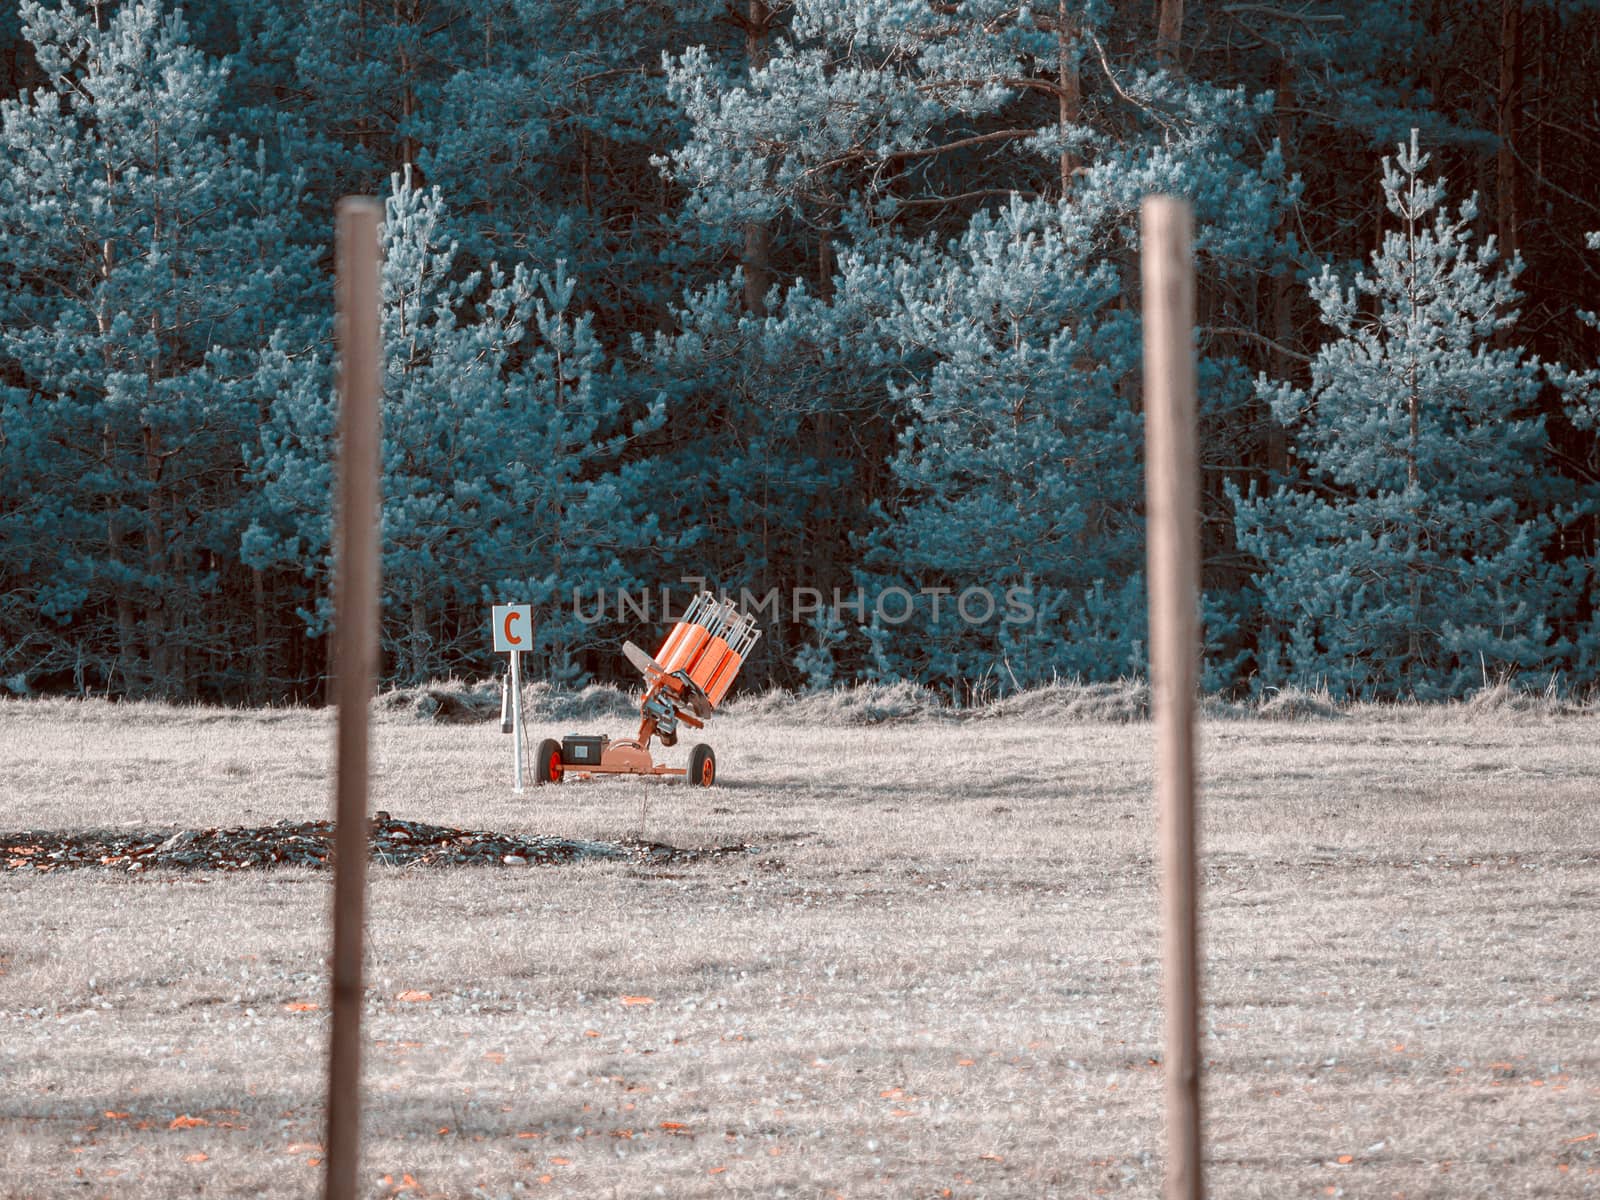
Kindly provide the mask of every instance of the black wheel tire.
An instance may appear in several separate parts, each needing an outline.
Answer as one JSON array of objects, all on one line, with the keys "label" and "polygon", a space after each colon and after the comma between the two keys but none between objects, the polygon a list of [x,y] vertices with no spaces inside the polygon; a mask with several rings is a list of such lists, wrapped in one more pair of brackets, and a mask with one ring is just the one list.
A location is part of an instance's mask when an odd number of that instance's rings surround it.
[{"label": "black wheel tire", "polygon": [[714,754],[710,746],[705,744],[696,744],[691,750],[685,779],[692,786],[709,787],[714,784],[716,776],[716,764]]},{"label": "black wheel tire", "polygon": [[561,783],[564,775],[564,765],[561,758],[561,743],[553,739],[545,739],[539,745],[535,760],[535,782],[539,785],[550,783],[557,784]]}]

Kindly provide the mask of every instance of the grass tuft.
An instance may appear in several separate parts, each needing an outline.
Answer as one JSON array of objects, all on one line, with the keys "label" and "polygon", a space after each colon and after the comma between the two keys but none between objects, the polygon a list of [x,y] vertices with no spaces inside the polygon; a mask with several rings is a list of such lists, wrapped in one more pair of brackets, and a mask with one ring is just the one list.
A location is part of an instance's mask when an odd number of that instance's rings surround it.
[{"label": "grass tuft", "polygon": [[1291,686],[1275,690],[1263,697],[1256,709],[1256,715],[1263,719],[1278,721],[1327,720],[1340,718],[1345,714],[1339,703],[1323,688],[1311,690]]}]

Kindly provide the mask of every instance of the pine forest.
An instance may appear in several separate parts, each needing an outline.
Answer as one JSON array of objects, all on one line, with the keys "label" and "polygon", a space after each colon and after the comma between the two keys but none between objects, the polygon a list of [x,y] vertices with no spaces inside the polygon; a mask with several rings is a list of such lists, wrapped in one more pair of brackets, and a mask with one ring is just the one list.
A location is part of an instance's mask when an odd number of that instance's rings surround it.
[{"label": "pine forest", "polygon": [[1041,0],[194,0],[23,0],[0,11],[0,677],[7,691],[230,703],[322,702],[329,674],[337,360],[333,338],[333,211],[342,195],[383,198],[382,664],[386,686],[493,672],[488,605],[534,605],[529,675],[565,687],[632,676],[617,647],[659,635],[662,603],[707,587],[755,596],[766,633],[741,685],[798,689],[905,679],[962,697],[1143,675],[1147,642],[1138,213],[1147,193],[1186,196],[1195,214],[1206,690],[1240,697],[1294,685],[1355,699],[1455,698],[1491,682],[1582,690],[1600,683],[1600,428],[1600,5],[1581,0]]}]

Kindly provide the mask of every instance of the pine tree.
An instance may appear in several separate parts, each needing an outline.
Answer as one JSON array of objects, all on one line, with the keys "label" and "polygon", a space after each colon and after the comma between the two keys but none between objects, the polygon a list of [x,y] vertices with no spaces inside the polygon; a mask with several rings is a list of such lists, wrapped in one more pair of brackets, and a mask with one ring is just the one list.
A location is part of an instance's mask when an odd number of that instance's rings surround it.
[{"label": "pine tree", "polygon": [[[1059,672],[1098,679],[1142,670],[1142,529],[1138,516],[1140,420],[1117,391],[1133,330],[1117,303],[1121,288],[1115,266],[1101,257],[1095,226],[1078,208],[1016,201],[996,216],[979,215],[949,254],[931,254],[918,276],[901,278],[900,336],[936,349],[927,365],[906,364],[913,381],[897,386],[910,417],[890,466],[901,493],[866,546],[864,579],[881,619],[872,636],[897,674],[927,681],[973,680],[987,676],[1030,683]],[[891,600],[891,588],[917,595],[916,615],[903,623]],[[1027,605],[1004,603],[1014,591]]]},{"label": "pine tree", "polygon": [[1307,481],[1263,496],[1237,497],[1239,542],[1260,561],[1259,588],[1265,623],[1257,650],[1261,684],[1325,685],[1340,695],[1429,697],[1456,694],[1488,677],[1533,678],[1557,665],[1565,648],[1550,632],[1562,600],[1545,557],[1558,489],[1540,470],[1545,425],[1536,412],[1540,365],[1509,341],[1515,322],[1517,262],[1501,262],[1493,238],[1474,243],[1475,198],[1453,213],[1444,207],[1445,183],[1422,177],[1428,161],[1415,135],[1383,164],[1382,191],[1396,226],[1349,286],[1327,268],[1311,288],[1324,322],[1337,336],[1317,352],[1308,388],[1261,382],[1279,418],[1295,430],[1295,451],[1305,465]]},{"label": "pine tree", "polygon": [[[852,440],[820,454],[879,507],[846,517],[867,556],[861,582],[871,589],[987,586],[1024,584],[1017,560],[1038,555],[1032,582],[1049,598],[1028,628],[973,630],[949,619],[933,630],[931,598],[904,624],[867,629],[874,663],[921,677],[1000,672],[1010,664],[1019,680],[1066,669],[1100,676],[1134,671],[1142,664],[1142,607],[1135,546],[1142,489],[1137,471],[1135,212],[1144,191],[1165,190],[1193,196],[1200,211],[1209,318],[1221,326],[1246,323],[1229,309],[1271,236],[1287,186],[1275,150],[1251,167],[1245,143],[1264,105],[1240,92],[1186,80],[1173,71],[1107,56],[1117,16],[1099,5],[1057,4],[1038,11],[996,3],[962,5],[962,20],[925,5],[815,0],[795,5],[765,60],[735,64],[698,49],[669,62],[669,84],[691,124],[691,137],[662,160],[665,171],[691,191],[683,219],[687,235],[744,247],[744,308],[773,315],[763,346],[803,325],[805,346],[825,347],[845,369],[807,393],[817,429],[854,424]],[[1228,351],[1206,347],[1207,450],[1225,462],[1237,461],[1238,409],[1251,395]],[[772,233],[766,267],[779,284],[752,301],[748,230],[755,223]],[[761,528],[811,536],[818,523],[804,505]],[[1069,544],[1080,526],[1091,546]],[[869,650],[856,638],[853,667]],[[783,409],[776,396],[752,408]]]},{"label": "pine tree", "polygon": [[[643,435],[661,421],[658,410],[625,427],[617,382],[607,376],[588,318],[571,313],[574,285],[559,262],[551,273],[527,268],[462,272],[442,193],[397,174],[386,210],[383,277],[385,367],[383,409],[383,644],[386,678],[414,684],[439,675],[465,659],[485,662],[483,612],[488,602],[515,601],[535,604],[534,668],[571,681],[583,673],[578,657],[601,637],[574,617],[572,593],[579,588],[612,591],[638,583],[626,565],[656,530],[648,514],[637,513],[633,475],[612,467],[626,438]],[[311,594],[302,614],[313,637],[325,631],[329,617],[331,457],[335,412],[327,368],[318,360],[297,363],[280,349],[271,356],[282,385],[252,470],[272,509],[247,532],[246,557],[259,568],[306,562]]]},{"label": "pine tree", "polygon": [[269,171],[257,148],[214,132],[225,67],[193,49],[183,17],[146,4],[58,8],[29,2],[20,11],[46,85],[0,106],[0,351],[6,385],[0,395],[5,495],[0,501],[0,636],[16,664],[55,680],[144,694],[229,694],[240,672],[233,648],[248,643],[249,628],[220,601],[244,575],[236,556],[239,444],[255,422],[253,350],[276,324],[286,297],[315,290],[293,219],[300,201],[293,178]]}]

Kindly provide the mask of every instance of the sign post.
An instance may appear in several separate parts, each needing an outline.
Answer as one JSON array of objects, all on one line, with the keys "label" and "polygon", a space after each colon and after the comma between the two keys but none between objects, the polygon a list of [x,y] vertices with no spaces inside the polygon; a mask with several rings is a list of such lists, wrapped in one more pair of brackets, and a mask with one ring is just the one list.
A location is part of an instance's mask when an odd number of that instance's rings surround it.
[{"label": "sign post", "polygon": [[520,794],[524,791],[523,738],[521,692],[520,655],[531,639],[532,615],[531,605],[496,605],[491,608],[494,651],[508,653],[514,762],[514,793]]}]

